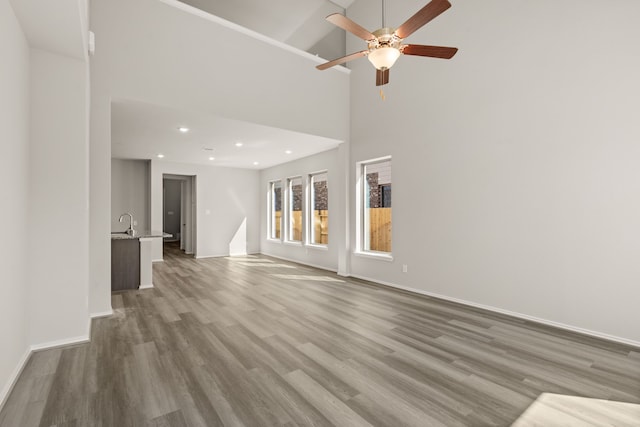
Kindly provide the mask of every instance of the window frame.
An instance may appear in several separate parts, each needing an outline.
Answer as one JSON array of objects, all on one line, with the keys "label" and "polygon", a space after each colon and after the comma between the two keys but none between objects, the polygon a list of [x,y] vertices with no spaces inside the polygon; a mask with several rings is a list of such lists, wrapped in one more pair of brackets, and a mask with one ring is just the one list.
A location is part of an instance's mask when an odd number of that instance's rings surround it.
[{"label": "window frame", "polygon": [[[305,236],[305,202],[304,198],[305,194],[304,181],[302,175],[294,175],[286,178],[286,221],[285,219],[286,229],[284,235],[284,242],[288,244],[299,246],[304,244]],[[292,184],[295,179],[300,179],[301,190],[300,195],[302,199],[301,202],[301,216],[300,214],[301,227],[300,240],[293,240],[292,236],[293,224],[292,220],[293,204],[293,197]]]},{"label": "window frame", "polygon": [[[368,223],[367,219],[365,216],[366,208],[365,203],[368,196],[366,188],[367,184],[366,175],[366,167],[373,164],[382,163],[387,161],[392,162],[392,155],[356,162],[356,175],[357,179],[356,186],[356,237],[354,255],[380,260],[389,261],[393,261],[393,242],[391,245],[391,251],[387,252],[365,249],[365,239],[369,236],[365,228]],[[391,233],[391,239],[393,239],[393,233]]]},{"label": "window frame", "polygon": [[329,175],[328,170],[322,170],[320,171],[312,172],[307,175],[307,216],[306,239],[306,246],[322,249],[328,249],[329,243],[329,236],[327,236],[328,243],[315,243],[314,229],[315,225],[314,220],[314,213],[315,209],[314,202],[314,195],[315,195],[313,183],[313,177],[320,175],[326,175],[327,197],[327,208],[329,204],[328,198],[329,192]]},{"label": "window frame", "polygon": [[[281,243],[283,239],[283,220],[284,216],[283,207],[284,209],[283,190],[282,179],[277,179],[275,180],[269,181],[268,202],[268,208],[267,219],[268,223],[267,232],[267,240],[273,242]],[[275,219],[275,184],[280,183],[280,196],[281,200],[280,203],[281,207],[280,224],[280,237],[274,237],[276,228],[275,227],[276,222]]]}]

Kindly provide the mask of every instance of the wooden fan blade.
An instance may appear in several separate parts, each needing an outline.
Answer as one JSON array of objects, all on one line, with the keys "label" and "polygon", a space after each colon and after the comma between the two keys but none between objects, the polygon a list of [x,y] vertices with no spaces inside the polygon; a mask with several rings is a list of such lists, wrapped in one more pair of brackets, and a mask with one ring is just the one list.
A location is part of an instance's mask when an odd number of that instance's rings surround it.
[{"label": "wooden fan blade", "polygon": [[369,52],[366,50],[358,52],[339,58],[333,60],[317,66],[315,67],[319,70],[324,70],[343,63],[365,56]]},{"label": "wooden fan blade", "polygon": [[376,38],[373,34],[358,24],[346,17],[338,13],[337,13],[326,16],[326,20],[343,29],[366,41],[372,40]]},{"label": "wooden fan blade", "polygon": [[389,69],[381,70],[376,69],[376,86],[381,86],[389,83]]},{"label": "wooden fan blade", "polygon": [[452,6],[448,0],[433,0],[421,9],[398,28],[395,33],[399,38],[404,39]]},{"label": "wooden fan blade", "polygon": [[458,49],[451,47],[432,46],[424,45],[405,45],[402,49],[402,53],[407,55],[411,55],[429,57],[446,59],[450,59],[457,53]]}]

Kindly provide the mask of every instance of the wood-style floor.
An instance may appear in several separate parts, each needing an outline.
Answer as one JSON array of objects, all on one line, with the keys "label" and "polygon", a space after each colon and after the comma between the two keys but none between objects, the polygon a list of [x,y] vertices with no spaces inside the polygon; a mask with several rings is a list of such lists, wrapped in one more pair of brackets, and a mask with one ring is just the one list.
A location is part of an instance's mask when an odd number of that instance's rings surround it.
[{"label": "wood-style floor", "polygon": [[114,316],[93,321],[91,343],[33,353],[0,415],[0,426],[292,426],[299,425],[376,426],[507,426],[514,422],[541,393],[548,392],[640,404],[640,349],[583,336],[476,309],[343,278],[327,272],[266,257],[224,258],[197,260],[183,256],[176,248],[169,248],[164,263],[154,265],[154,289],[113,294]]}]

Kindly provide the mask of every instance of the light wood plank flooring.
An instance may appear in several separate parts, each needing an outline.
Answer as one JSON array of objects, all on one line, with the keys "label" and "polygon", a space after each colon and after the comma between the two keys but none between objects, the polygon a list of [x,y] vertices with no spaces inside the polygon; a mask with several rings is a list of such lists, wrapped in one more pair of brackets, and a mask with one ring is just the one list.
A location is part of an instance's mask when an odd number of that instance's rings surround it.
[{"label": "light wood plank flooring", "polygon": [[197,260],[183,256],[176,248],[168,248],[165,263],[153,265],[155,289],[113,293],[114,316],[93,321],[91,343],[40,352],[33,354],[0,415],[0,426],[293,426],[297,425],[376,426],[509,426],[544,392],[640,404],[640,350],[472,308],[336,276],[331,273],[262,256]]}]

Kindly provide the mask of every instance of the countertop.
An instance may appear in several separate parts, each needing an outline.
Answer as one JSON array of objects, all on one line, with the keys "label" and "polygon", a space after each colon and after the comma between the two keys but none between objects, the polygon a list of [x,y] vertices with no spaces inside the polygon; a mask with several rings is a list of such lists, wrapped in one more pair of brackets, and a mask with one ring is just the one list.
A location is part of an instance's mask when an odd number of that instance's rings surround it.
[{"label": "countertop", "polygon": [[135,230],[135,233],[132,235],[127,234],[124,232],[111,232],[111,240],[131,239],[146,238],[157,238],[172,237],[172,235],[168,233],[165,233],[161,231],[139,230]]}]

